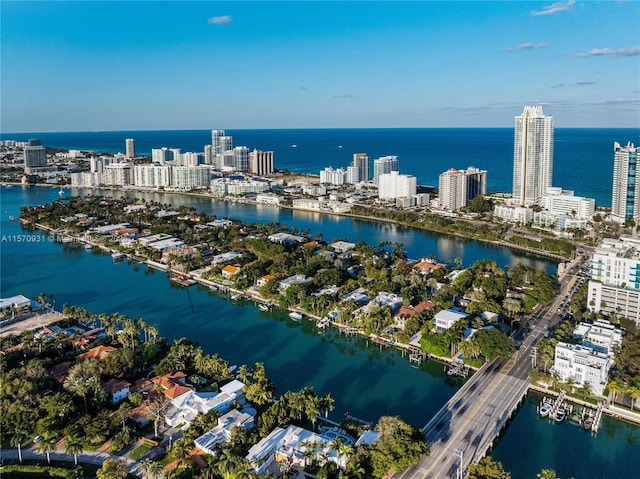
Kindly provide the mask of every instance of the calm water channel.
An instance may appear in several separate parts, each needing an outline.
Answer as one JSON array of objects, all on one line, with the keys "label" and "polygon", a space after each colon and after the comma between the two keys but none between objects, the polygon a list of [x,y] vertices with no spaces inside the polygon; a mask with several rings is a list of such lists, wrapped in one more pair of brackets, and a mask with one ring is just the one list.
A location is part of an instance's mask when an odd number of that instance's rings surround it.
[{"label": "calm water channel", "polygon": [[[9,221],[9,215],[18,216],[20,206],[46,203],[58,197],[57,190],[46,188],[16,188],[1,190],[1,297],[22,294],[33,298],[42,292],[54,293],[58,310],[65,303],[79,305],[95,313],[119,311],[132,317],[141,317],[159,328],[162,335],[170,339],[186,336],[199,342],[207,352],[216,352],[234,364],[264,362],[279,392],[311,385],[321,394],[330,392],[336,400],[335,420],[347,413],[373,421],[383,414],[400,415],[416,426],[422,426],[460,386],[444,374],[442,365],[430,362],[417,369],[396,351],[380,350],[359,338],[346,338],[331,330],[319,335],[310,321],[294,322],[283,312],[263,313],[248,301],[235,306],[229,299],[198,287],[186,289],[173,286],[164,273],[126,262],[113,264],[110,256],[88,252],[82,247],[55,243],[39,233],[28,234],[19,242],[16,235],[25,234],[18,222]],[[492,453],[512,472],[514,478],[532,478],[543,468],[555,468],[561,478],[636,478],[640,465],[640,428],[607,418],[598,435],[594,437],[569,424],[554,425],[536,417],[535,405],[540,398],[531,394]],[[403,242],[413,258],[432,254],[446,261],[459,255],[467,266],[480,258],[494,258],[500,265],[513,264],[519,260],[533,261],[540,267],[552,268],[552,263],[516,255],[502,248],[488,247],[478,243],[386,225],[236,204],[231,205],[200,198],[152,195],[147,198],[174,204],[186,204],[215,215],[264,222],[279,221],[313,233],[322,232],[325,239],[342,238],[366,241],[373,245],[385,240]]]}]

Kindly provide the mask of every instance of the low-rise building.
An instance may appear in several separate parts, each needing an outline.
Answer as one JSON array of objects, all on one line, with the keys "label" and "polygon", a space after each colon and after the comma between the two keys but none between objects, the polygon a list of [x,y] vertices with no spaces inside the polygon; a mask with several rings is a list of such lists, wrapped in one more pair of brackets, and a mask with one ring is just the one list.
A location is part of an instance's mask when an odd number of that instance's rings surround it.
[{"label": "low-rise building", "polygon": [[254,426],[254,421],[255,411],[249,408],[246,408],[241,411],[233,409],[219,418],[217,426],[199,437],[194,441],[197,448],[207,454],[213,455],[217,453],[216,446],[223,444],[229,440],[231,436],[231,432],[234,427],[240,427],[246,429],[252,429]]},{"label": "low-rise building", "polygon": [[311,282],[313,278],[302,275],[294,275],[280,281],[279,284],[279,289],[283,292],[287,290],[290,286],[295,285],[305,284]]},{"label": "low-rise building", "polygon": [[563,382],[573,381],[573,384],[578,387],[587,386],[594,395],[602,396],[608,380],[608,374],[613,364],[613,360],[606,354],[595,351],[589,347],[581,345],[570,344],[563,342],[558,342],[555,349],[554,363],[551,372],[556,373]]},{"label": "low-rise building", "polygon": [[436,327],[436,332],[440,333],[445,331],[449,329],[459,320],[467,318],[467,314],[455,309],[448,309],[437,312],[434,318],[434,323]]}]

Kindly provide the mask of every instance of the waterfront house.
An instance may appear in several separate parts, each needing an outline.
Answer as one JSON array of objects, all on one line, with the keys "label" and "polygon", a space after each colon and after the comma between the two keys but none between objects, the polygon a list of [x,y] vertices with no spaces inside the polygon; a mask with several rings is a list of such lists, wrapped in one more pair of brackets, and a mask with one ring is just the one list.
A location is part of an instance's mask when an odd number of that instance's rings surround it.
[{"label": "waterfront house", "polygon": [[[284,460],[290,464],[304,467],[309,459],[325,458],[340,465],[338,454],[328,446],[329,440],[324,436],[291,424],[287,429],[277,427],[267,436],[250,448],[245,460],[250,463],[258,474],[263,474],[269,470],[272,465]],[[308,458],[309,451],[312,446],[315,454],[312,458]]]},{"label": "waterfront house", "polygon": [[272,242],[285,245],[296,245],[307,241],[306,237],[280,232],[268,236],[268,239]]},{"label": "waterfront house", "polygon": [[240,268],[239,265],[227,265],[222,268],[221,274],[222,273],[223,278],[228,279],[232,278],[240,272]]},{"label": "waterfront house", "polygon": [[339,253],[344,253],[354,248],[355,248],[356,244],[344,241],[335,241],[329,245],[333,250]]},{"label": "waterfront house", "polygon": [[90,359],[94,358],[100,360],[104,360],[108,354],[116,350],[116,348],[109,346],[101,345],[90,349],[85,352],[78,355],[75,357],[79,360],[83,360]]},{"label": "waterfront house", "polygon": [[260,288],[266,285],[268,281],[275,280],[277,276],[270,274],[266,274],[268,275],[263,276],[256,281],[256,285],[259,289]]},{"label": "waterfront house", "polygon": [[594,395],[602,396],[608,380],[608,374],[613,364],[613,359],[604,353],[596,351],[589,347],[581,345],[569,344],[561,341],[556,344],[555,351],[554,364],[550,372],[557,374],[561,381],[567,382],[571,379],[576,387],[588,386]]},{"label": "waterfront house", "polygon": [[201,393],[191,390],[172,399],[165,416],[165,420],[168,426],[186,428],[199,413],[205,414],[213,410],[223,413],[227,412],[231,409],[232,403],[236,402],[242,406],[246,403],[243,389],[245,385],[240,381],[234,380],[220,387],[220,392]]},{"label": "waterfront house", "polygon": [[17,295],[6,298],[0,299],[0,312],[3,313],[14,311],[18,312],[19,311],[26,310],[32,306],[32,301],[28,298],[22,295]]},{"label": "waterfront house", "polygon": [[415,264],[413,267],[414,270],[419,273],[426,277],[431,276],[436,270],[446,269],[446,264],[438,263],[433,260],[429,259],[423,259]]},{"label": "waterfront house", "polygon": [[230,439],[233,427],[239,427],[247,429],[252,429],[254,425],[255,410],[250,408],[246,408],[241,411],[233,409],[219,418],[216,426],[199,437],[194,441],[197,448],[206,454],[215,455],[217,446],[226,442]]},{"label": "waterfront house", "polygon": [[621,329],[617,328],[607,320],[599,319],[592,324],[584,322],[579,323],[573,331],[573,339],[580,341],[582,345],[589,347],[596,351],[606,354],[613,358],[613,351],[616,346],[621,346],[623,333]]},{"label": "waterfront house", "polygon": [[280,281],[279,282],[279,288],[281,292],[285,292],[290,286],[294,285],[298,285],[305,284],[311,282],[313,278],[298,274],[299,275],[294,275]]},{"label": "waterfront house", "polygon": [[445,331],[449,329],[459,320],[467,318],[468,315],[456,309],[450,309],[439,311],[434,317],[434,323],[436,327],[436,332],[440,333]]},{"label": "waterfront house", "polygon": [[110,400],[112,404],[116,404],[125,399],[130,395],[130,388],[131,384],[127,381],[113,378],[102,385],[105,392]]}]

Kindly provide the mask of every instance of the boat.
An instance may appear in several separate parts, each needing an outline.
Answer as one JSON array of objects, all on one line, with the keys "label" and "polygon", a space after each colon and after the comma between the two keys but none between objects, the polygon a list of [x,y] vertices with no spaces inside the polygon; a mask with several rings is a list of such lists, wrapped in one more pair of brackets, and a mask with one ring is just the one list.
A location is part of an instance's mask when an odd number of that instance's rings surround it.
[{"label": "boat", "polygon": [[231,295],[231,299],[235,301],[240,299],[244,296],[240,293],[236,293]]},{"label": "boat", "polygon": [[15,221],[16,219],[16,217],[14,216],[9,216],[9,220],[11,221]]},{"label": "boat", "polygon": [[267,311],[269,310],[269,306],[263,303],[260,303],[258,306],[258,308],[262,311]]},{"label": "boat", "polygon": [[545,403],[540,407],[539,412],[539,414],[543,417],[544,417],[548,416],[552,409],[552,407],[549,403]]},{"label": "boat", "polygon": [[288,314],[291,319],[297,320],[301,320],[303,318],[302,314],[301,314],[297,312],[292,312]]},{"label": "boat", "polygon": [[113,261],[118,261],[123,259],[127,256],[124,253],[120,252],[113,252],[111,255]]},{"label": "boat", "polygon": [[585,430],[589,430],[592,428],[594,420],[593,421],[593,417],[590,416],[586,418],[583,423],[583,427]]},{"label": "boat", "polygon": [[64,195],[64,192],[61,188],[58,192],[58,193],[60,196]]},{"label": "boat", "polygon": [[566,411],[563,406],[559,407],[555,414],[555,416],[554,418],[556,422],[563,422],[566,417]]},{"label": "boat", "polygon": [[86,250],[90,250],[94,248],[94,245],[90,244],[91,243],[86,243],[85,246],[84,246]]},{"label": "boat", "polygon": [[293,148],[297,148],[297,144],[292,144],[291,147]]},{"label": "boat", "polygon": [[10,189],[14,187],[12,186],[14,185],[9,184],[5,185],[5,187],[6,189]]},{"label": "boat", "polygon": [[323,328],[329,325],[330,321],[331,320],[327,317],[323,317],[317,324],[317,327],[322,328]]}]

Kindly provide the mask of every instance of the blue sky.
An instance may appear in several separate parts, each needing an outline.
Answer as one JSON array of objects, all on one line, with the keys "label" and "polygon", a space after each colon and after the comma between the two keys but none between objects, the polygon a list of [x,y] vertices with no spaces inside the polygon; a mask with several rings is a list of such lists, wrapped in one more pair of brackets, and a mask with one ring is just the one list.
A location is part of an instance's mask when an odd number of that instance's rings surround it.
[{"label": "blue sky", "polygon": [[378,127],[509,127],[526,104],[541,104],[559,127],[640,127],[640,1],[556,1],[335,2],[179,2],[157,1],[129,2],[31,2],[2,0],[1,5],[1,132],[160,129]]}]

